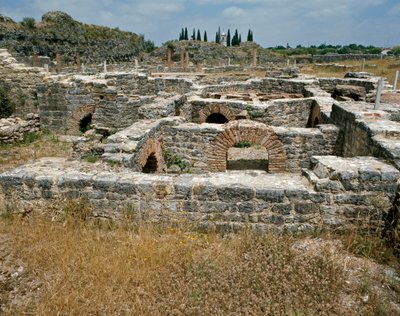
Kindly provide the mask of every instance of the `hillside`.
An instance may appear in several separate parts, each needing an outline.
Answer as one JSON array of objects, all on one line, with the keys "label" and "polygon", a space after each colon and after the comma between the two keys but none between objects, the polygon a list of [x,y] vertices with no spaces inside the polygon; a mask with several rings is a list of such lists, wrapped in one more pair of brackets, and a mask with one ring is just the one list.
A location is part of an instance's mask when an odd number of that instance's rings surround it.
[{"label": "hillside", "polygon": [[172,60],[176,62],[180,61],[180,51],[183,47],[189,54],[190,61],[194,62],[196,64],[201,63],[211,65],[217,65],[222,62],[227,63],[229,58],[232,64],[246,64],[251,63],[253,47],[257,49],[257,58],[259,63],[265,63],[285,60],[279,56],[277,57],[270,53],[268,49],[263,48],[256,43],[250,42],[243,42],[240,46],[228,47],[212,42],[208,42],[188,40],[179,41],[175,40],[176,41],[170,41],[164,44],[156,50],[152,52],[151,56],[162,57],[166,56],[168,47],[172,49]]},{"label": "hillside", "polygon": [[56,11],[44,14],[41,21],[36,23],[17,23],[11,19],[0,15],[0,48],[6,48],[24,56],[30,56],[33,52],[39,55],[43,55],[54,58],[57,52],[61,54],[64,62],[73,62],[79,51],[82,62],[97,62],[105,60],[112,61],[124,61],[131,60],[143,50],[143,44],[144,40],[143,36],[129,32],[121,31],[117,28],[113,29],[108,27],[86,24],[76,21],[66,13]]}]

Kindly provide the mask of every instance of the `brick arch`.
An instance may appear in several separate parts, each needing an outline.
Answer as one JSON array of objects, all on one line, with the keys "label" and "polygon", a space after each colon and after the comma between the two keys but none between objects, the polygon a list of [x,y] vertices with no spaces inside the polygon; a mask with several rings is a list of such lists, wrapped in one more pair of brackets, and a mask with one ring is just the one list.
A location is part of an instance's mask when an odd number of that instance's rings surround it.
[{"label": "brick arch", "polygon": [[217,113],[221,114],[226,117],[227,121],[231,121],[235,120],[236,114],[228,107],[224,105],[216,104],[211,104],[201,108],[198,114],[199,118],[199,123],[205,123],[209,115]]},{"label": "brick arch", "polygon": [[67,133],[73,135],[79,135],[80,133],[79,127],[80,123],[81,120],[86,116],[90,114],[94,114],[95,110],[95,106],[94,104],[90,104],[88,105],[84,105],[79,107],[79,109],[73,112],[69,119],[67,129]]},{"label": "brick arch", "polygon": [[287,172],[286,163],[286,151],[282,143],[272,129],[267,125],[249,120],[239,120],[228,123],[225,129],[214,138],[208,151],[208,162],[210,171],[215,172],[221,172],[226,171],[226,156],[229,148],[233,147],[235,143],[242,141],[248,141],[265,147],[269,154],[269,172]]},{"label": "brick arch", "polygon": [[151,138],[149,138],[144,144],[140,150],[138,156],[137,162],[139,170],[140,171],[142,171],[149,157],[152,155],[157,159],[157,167],[156,172],[164,172],[166,169],[166,164],[163,157],[163,153],[162,146],[161,142],[157,139]]},{"label": "brick arch", "polygon": [[315,126],[323,123],[321,109],[319,105],[314,101],[311,107],[310,115],[307,123],[306,127],[312,128],[317,127]]}]

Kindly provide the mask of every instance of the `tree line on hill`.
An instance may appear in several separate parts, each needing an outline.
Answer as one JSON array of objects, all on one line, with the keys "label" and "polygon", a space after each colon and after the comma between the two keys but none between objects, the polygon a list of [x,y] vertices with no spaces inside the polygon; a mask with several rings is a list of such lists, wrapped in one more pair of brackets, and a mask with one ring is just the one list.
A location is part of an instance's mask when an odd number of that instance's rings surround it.
[{"label": "tree line on hill", "polygon": [[[220,26],[217,32],[216,31],[215,40],[216,43],[222,43],[225,39],[226,43],[226,46],[240,46],[242,40],[241,33],[240,35],[236,29],[232,38],[230,30],[229,28],[226,34],[221,33]],[[207,32],[205,30],[202,39],[200,29],[197,30],[193,29],[192,34],[189,39],[188,29],[186,27],[181,30],[179,37],[179,41],[188,40],[192,40],[199,41],[208,42]],[[250,28],[247,35],[247,42],[253,42],[253,32]]]},{"label": "tree line on hill", "polygon": [[[296,55],[315,55],[338,54],[380,54],[384,50],[381,48],[370,45],[366,46],[356,44],[342,45],[338,45],[322,44],[318,46],[314,45],[307,47],[300,45],[298,45],[292,49],[288,43],[285,47],[281,45],[273,47],[269,47],[270,50],[276,53],[287,56]],[[395,54],[395,48],[391,51]]]}]

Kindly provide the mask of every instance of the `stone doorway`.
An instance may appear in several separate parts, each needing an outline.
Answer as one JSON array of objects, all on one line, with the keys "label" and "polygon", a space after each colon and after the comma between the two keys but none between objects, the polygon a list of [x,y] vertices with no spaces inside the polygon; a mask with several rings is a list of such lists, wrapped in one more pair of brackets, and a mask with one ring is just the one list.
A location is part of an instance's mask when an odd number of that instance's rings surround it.
[{"label": "stone doorway", "polygon": [[151,153],[148,157],[146,162],[142,169],[142,172],[145,173],[153,173],[157,172],[158,166],[158,161],[156,157],[155,153]]},{"label": "stone doorway", "polygon": [[92,120],[92,114],[90,113],[86,115],[79,121],[79,130],[81,133],[85,133],[87,131],[91,128]]}]

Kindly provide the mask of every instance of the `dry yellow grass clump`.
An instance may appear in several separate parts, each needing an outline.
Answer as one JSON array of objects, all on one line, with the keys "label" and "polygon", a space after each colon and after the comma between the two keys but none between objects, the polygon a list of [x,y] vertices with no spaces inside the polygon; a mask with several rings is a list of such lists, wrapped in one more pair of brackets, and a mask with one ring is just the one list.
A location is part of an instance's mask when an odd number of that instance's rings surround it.
[{"label": "dry yellow grass clump", "polygon": [[[5,289],[0,295],[0,302],[5,301],[2,311],[6,314],[69,315],[348,315],[373,315],[377,311],[384,311],[379,315],[391,315],[399,301],[400,286],[396,289],[393,308],[380,296],[375,295],[363,302],[363,297],[368,296],[370,287],[375,286],[372,279],[381,272],[368,275],[368,266],[353,260],[348,260],[349,256],[338,241],[289,236],[263,235],[247,231],[232,235],[199,232],[187,223],[144,223],[132,226],[132,222],[88,222],[84,220],[90,208],[86,201],[79,200],[51,206],[46,212],[53,215],[52,219],[33,213],[23,219],[4,212],[0,223],[0,236],[8,236],[13,255],[21,261],[28,279],[25,283],[38,285],[25,287],[21,292],[33,292],[34,298],[29,299],[25,297],[16,304],[14,299],[11,304],[3,298],[10,294]],[[362,285],[354,274],[363,278]],[[356,272],[347,270],[351,264]]]},{"label": "dry yellow grass clump", "polygon": [[342,267],[327,256],[318,255],[308,256],[297,255],[291,247],[294,240],[290,237],[263,236],[247,233],[225,238],[219,235],[198,233],[173,227],[158,228],[148,224],[136,230],[117,229],[107,230],[82,223],[77,224],[54,222],[39,217],[0,223],[0,233],[12,236],[14,250],[41,283],[41,294],[36,306],[20,306],[18,310],[10,310],[10,314],[29,312],[42,315],[199,315],[288,314],[299,315],[340,313],[341,308],[337,301],[338,295],[344,288]]}]

